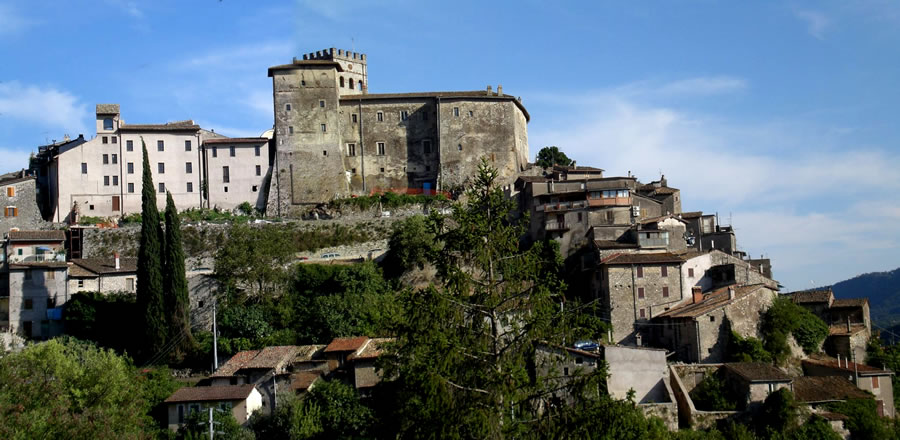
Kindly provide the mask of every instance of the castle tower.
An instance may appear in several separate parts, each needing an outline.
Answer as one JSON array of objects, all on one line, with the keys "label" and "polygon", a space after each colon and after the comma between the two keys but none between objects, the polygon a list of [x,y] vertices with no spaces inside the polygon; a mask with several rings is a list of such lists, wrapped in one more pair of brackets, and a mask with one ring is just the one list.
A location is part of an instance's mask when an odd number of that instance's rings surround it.
[{"label": "castle tower", "polygon": [[340,95],[345,95],[362,94],[367,93],[368,86],[367,75],[367,62],[365,54],[348,51],[341,49],[330,48],[324,50],[302,55],[304,60],[316,60],[336,62],[341,66],[342,70],[337,78],[337,86]]}]

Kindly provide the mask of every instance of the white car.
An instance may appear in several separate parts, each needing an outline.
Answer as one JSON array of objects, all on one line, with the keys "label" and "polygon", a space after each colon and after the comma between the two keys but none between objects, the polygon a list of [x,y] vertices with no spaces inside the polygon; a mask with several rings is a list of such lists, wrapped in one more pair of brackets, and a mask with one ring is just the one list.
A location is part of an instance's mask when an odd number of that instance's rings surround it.
[{"label": "white car", "polygon": [[340,254],[336,253],[325,253],[320,256],[321,259],[331,259],[335,258],[340,257]]}]

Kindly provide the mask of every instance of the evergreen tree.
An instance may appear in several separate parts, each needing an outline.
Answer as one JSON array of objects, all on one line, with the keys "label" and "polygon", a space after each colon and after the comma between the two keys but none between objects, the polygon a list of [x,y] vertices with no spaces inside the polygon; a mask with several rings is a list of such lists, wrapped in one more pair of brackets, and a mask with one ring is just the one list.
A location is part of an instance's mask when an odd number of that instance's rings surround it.
[{"label": "evergreen tree", "polygon": [[165,259],[163,263],[165,276],[164,283],[166,313],[165,315],[168,320],[168,339],[173,345],[172,359],[179,363],[187,355],[193,351],[195,343],[191,332],[189,312],[190,305],[185,270],[185,257],[182,244],[180,218],[170,192],[167,192],[167,200],[165,212]]},{"label": "evergreen tree", "polygon": [[545,168],[553,167],[553,165],[568,166],[574,165],[575,162],[572,160],[556,146],[549,146],[541,149],[536,156],[536,165]]},{"label": "evergreen tree", "polygon": [[138,308],[140,312],[143,332],[143,346],[145,359],[156,361],[153,357],[162,352],[166,343],[167,331],[161,258],[164,245],[164,238],[157,206],[157,196],[151,174],[147,149],[142,138],[143,163],[142,188],[142,221],[138,259],[138,275],[137,296]]}]

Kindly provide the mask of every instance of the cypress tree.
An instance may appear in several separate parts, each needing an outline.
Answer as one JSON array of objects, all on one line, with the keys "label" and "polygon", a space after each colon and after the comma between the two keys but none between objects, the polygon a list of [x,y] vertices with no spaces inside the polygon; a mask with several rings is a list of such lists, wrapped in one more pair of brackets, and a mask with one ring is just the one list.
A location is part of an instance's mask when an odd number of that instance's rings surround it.
[{"label": "cypress tree", "polygon": [[167,192],[167,200],[165,212],[165,259],[163,263],[165,276],[164,283],[166,314],[169,323],[168,330],[168,337],[173,346],[172,359],[176,362],[182,361],[186,355],[190,354],[194,347],[194,341],[191,331],[189,313],[189,301],[187,283],[185,272],[185,258],[182,243],[180,218],[174,203],[171,193]]},{"label": "cypress tree", "polygon": [[138,259],[138,274],[137,301],[141,316],[143,335],[142,348],[145,359],[151,360],[164,349],[166,343],[167,329],[163,291],[163,283],[161,257],[164,237],[157,207],[157,197],[151,173],[146,145],[142,138],[143,165],[142,188],[142,221]]}]

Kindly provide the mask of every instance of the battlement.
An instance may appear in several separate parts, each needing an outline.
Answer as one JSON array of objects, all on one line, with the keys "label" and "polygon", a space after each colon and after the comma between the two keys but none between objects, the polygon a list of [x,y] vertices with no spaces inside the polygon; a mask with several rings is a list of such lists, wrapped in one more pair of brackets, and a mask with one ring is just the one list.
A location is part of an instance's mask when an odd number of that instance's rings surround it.
[{"label": "battlement", "polygon": [[366,55],[361,53],[353,52],[341,49],[329,48],[321,51],[305,54],[303,56],[303,60],[335,60],[339,59],[364,64],[366,63]]}]

